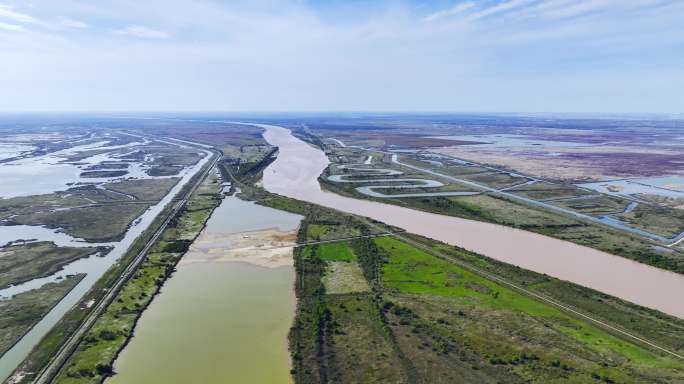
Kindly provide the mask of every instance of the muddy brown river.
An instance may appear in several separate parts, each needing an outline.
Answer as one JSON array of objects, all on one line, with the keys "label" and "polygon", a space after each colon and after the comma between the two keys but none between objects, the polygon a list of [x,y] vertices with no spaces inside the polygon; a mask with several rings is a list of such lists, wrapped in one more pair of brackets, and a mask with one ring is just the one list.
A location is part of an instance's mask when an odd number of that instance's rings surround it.
[{"label": "muddy brown river", "polygon": [[279,147],[279,157],[264,171],[263,186],[269,191],[293,198],[351,213],[372,218],[408,231],[482,254],[492,258],[600,291],[646,307],[652,308],[684,319],[684,300],[677,299],[678,293],[684,292],[684,276],[652,267],[590,248],[534,233],[503,226],[430,213],[382,203],[345,197],[322,190],[317,179],[329,163],[324,153],[293,136],[288,129],[275,126],[253,124],[265,129],[264,137],[271,144]]}]

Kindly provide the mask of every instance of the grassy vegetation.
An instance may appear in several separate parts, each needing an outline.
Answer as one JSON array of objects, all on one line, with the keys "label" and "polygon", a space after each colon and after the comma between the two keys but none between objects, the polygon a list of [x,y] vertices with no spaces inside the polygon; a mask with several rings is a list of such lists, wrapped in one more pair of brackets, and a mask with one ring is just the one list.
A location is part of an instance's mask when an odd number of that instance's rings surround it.
[{"label": "grassy vegetation", "polygon": [[357,262],[357,258],[350,243],[346,241],[319,244],[308,246],[304,249],[302,255],[307,258],[316,257],[324,262],[325,268],[322,282],[325,288],[326,294],[339,294],[369,291],[369,287],[361,269]]},{"label": "grassy vegetation", "polygon": [[99,251],[105,251],[105,249],[90,247],[77,248],[75,247],[59,247],[50,242],[38,242],[20,245],[16,245],[5,247],[0,252],[0,289],[40,277],[47,276],[54,273],[70,262],[93,254]]},{"label": "grassy vegetation", "polygon": [[613,213],[618,213],[624,211],[628,204],[628,201],[600,195],[595,197],[567,200],[562,200],[553,203],[556,205],[572,209],[584,213],[594,215],[599,215]]},{"label": "grassy vegetation", "polygon": [[[684,380],[684,364],[675,358],[662,355],[584,319],[461,267],[459,263],[475,267],[562,303],[593,317],[681,354],[684,349],[684,321],[586,288],[528,271],[418,236],[406,234],[405,238],[429,248],[428,253],[402,240],[384,238],[355,240],[350,243],[372,293],[367,295],[374,304],[359,312],[366,312],[363,317],[354,316],[360,330],[383,329],[384,341],[373,346],[378,351],[385,345],[392,350],[381,356],[390,360],[397,376],[386,382],[445,383],[556,382],[603,383],[679,382]],[[328,290],[330,262],[311,246],[296,250],[298,308],[296,322],[290,335],[296,383],[333,382],[350,358],[336,345],[364,342],[335,331],[347,312],[338,313],[333,303],[341,297],[358,299],[362,293],[337,294]],[[647,246],[642,241],[607,230],[576,222],[549,212],[533,210],[510,201],[486,196],[471,198],[452,198],[475,219],[508,220],[507,224],[551,234],[614,251],[644,252]],[[319,238],[339,229],[333,228],[352,226],[362,234],[371,229],[332,211],[257,191],[251,191],[263,203],[307,215],[300,232],[300,240]],[[365,375],[363,382],[382,382],[378,360],[361,350],[362,356],[354,355],[354,375]]]},{"label": "grassy vegetation", "polygon": [[362,271],[356,262],[328,261],[323,279],[323,283],[327,294],[338,294],[360,292],[365,292],[369,291],[369,287],[363,275]]},{"label": "grassy vegetation", "polygon": [[4,218],[15,224],[42,225],[55,229],[60,228],[72,236],[95,242],[119,241],[132,221],[145,211],[148,207],[161,199],[178,182],[177,178],[166,179],[128,180],[106,184],[101,189],[94,186],[85,186],[72,188],[66,191],[51,194],[3,199],[0,203],[0,218]]},{"label": "grassy vegetation", "polygon": [[312,240],[330,240],[356,236],[360,235],[360,229],[353,226],[342,226],[334,224],[322,224],[311,224],[308,228],[308,238]]},{"label": "grassy vegetation", "polygon": [[[421,237],[406,234],[403,238],[365,238],[295,248],[297,311],[289,339],[293,362],[292,374],[296,383],[362,382],[367,383],[524,383],[684,382],[684,365],[679,361],[661,355],[475,272],[463,265],[473,266],[550,297],[680,353],[684,347],[684,321],[624,302],[597,292],[505,264]],[[138,316],[176,259],[178,247],[188,242],[188,233],[196,229],[198,214],[186,213],[164,235],[143,265],[92,329],[59,377],[58,382],[69,383],[97,382],[110,373],[112,359],[127,339]],[[363,235],[388,230],[379,224],[265,192],[252,184],[260,170],[237,174],[244,196],[269,206],[305,215],[298,237],[299,242],[347,238],[351,234]],[[542,218],[525,216],[526,211],[514,206],[519,225],[535,225]],[[489,211],[494,221],[509,202]],[[477,203],[467,202],[475,213],[482,215],[485,211]],[[202,210],[205,205],[193,199],[194,208]],[[560,221],[557,228],[572,228]],[[230,173],[238,169],[226,167]]]},{"label": "grassy vegetation", "polygon": [[156,165],[151,167],[151,168],[147,170],[147,174],[151,176],[171,176],[176,175],[183,170],[184,166],[164,165]]},{"label": "grassy vegetation", "polygon": [[253,163],[257,162],[262,159],[274,149],[273,147],[264,141],[265,142],[256,142],[252,144],[248,145],[241,145],[239,148],[239,152],[237,151],[233,152],[235,156],[241,158],[244,162],[248,163],[252,162]]},{"label": "grassy vegetation", "polygon": [[[290,346],[293,358],[293,375],[296,383],[312,383],[331,382],[396,383],[405,382],[405,374],[400,367],[403,363],[394,346],[382,321],[376,299],[372,294],[357,261],[352,245],[347,242],[314,245],[295,249],[295,264],[297,271],[296,293],[298,298],[297,316],[290,333]],[[299,241],[308,241],[316,239],[324,233],[328,235],[346,224],[358,229],[359,221],[309,205],[299,213],[309,212],[299,231]]]},{"label": "grassy vegetation", "polygon": [[9,299],[4,300],[0,300],[0,342],[0,357],[8,350],[27,332],[82,279],[86,275],[77,275],[68,277],[59,282],[47,284],[40,288],[19,294]]},{"label": "grassy vegetation", "polygon": [[226,180],[234,180],[238,182],[254,178],[255,176],[260,175],[264,168],[275,159],[276,148],[268,147],[267,149],[256,151],[258,152],[246,151],[241,151],[233,156],[236,157],[224,156],[220,166],[221,171]]},{"label": "grassy vegetation", "polygon": [[130,164],[125,162],[107,161],[96,164],[88,166],[88,167],[84,169],[88,171],[93,170],[111,170],[124,169],[128,169]]},{"label": "grassy vegetation", "polygon": [[324,237],[329,231],[336,226],[321,224],[310,224],[307,229],[307,237],[313,239],[320,239]]},{"label": "grassy vegetation", "polygon": [[178,178],[168,178],[166,179],[141,179],[120,181],[103,185],[104,188],[121,193],[134,196],[136,199],[144,201],[160,201],[168,192],[180,179]]},{"label": "grassy vegetation", "polygon": [[617,215],[619,219],[626,221],[639,228],[669,237],[676,235],[684,231],[684,211],[679,209],[655,207],[641,204],[632,211],[633,212]]},{"label": "grassy vegetation", "polygon": [[466,175],[462,176],[463,179],[469,180],[495,188],[502,188],[509,187],[513,185],[520,184],[528,180],[521,177],[513,177],[507,174],[501,173],[491,172],[486,173],[482,173]]},{"label": "grassy vegetation", "polygon": [[508,281],[526,289],[543,295],[574,308],[599,320],[618,326],[623,329],[657,343],[674,351],[682,351],[684,347],[684,321],[654,310],[632,304],[594,290],[556,279],[488,258],[470,253],[454,247],[431,241],[415,235],[404,235],[412,240],[454,260],[470,265],[493,275],[503,277]]},{"label": "grassy vegetation", "polygon": [[[529,206],[513,200],[497,196],[484,194],[473,196],[443,197],[424,197],[393,199],[378,199],[384,203],[394,204],[420,210],[505,225],[543,234],[594,248],[664,269],[684,274],[684,253],[675,249],[664,250],[656,247],[644,239],[601,225],[580,221],[555,212]],[[544,182],[516,188],[515,193],[538,199],[597,195],[570,185],[553,184]],[[642,213],[638,207],[634,212],[626,216],[626,220],[638,214],[640,225],[649,225],[646,229],[669,234],[681,229],[681,218],[677,215],[657,215]],[[375,199],[355,191],[356,184],[329,182],[324,176],[319,179],[322,187],[343,195],[364,199]],[[332,160],[345,161],[351,159],[350,149],[341,149],[335,148],[328,154]],[[602,207],[609,210],[619,207],[615,201],[611,200]],[[382,164],[376,165],[387,168],[397,168],[385,158]],[[439,172],[448,173],[452,166],[439,168]],[[592,206],[594,212],[603,208]],[[415,171],[407,169],[407,175]],[[412,176],[425,177],[419,173]],[[325,172],[331,172],[332,167]],[[402,161],[409,161],[402,157]]]},{"label": "grassy vegetation", "polygon": [[67,208],[91,204],[93,201],[98,202],[108,202],[120,200],[122,196],[103,190],[92,188],[78,187],[80,188],[73,188],[67,191],[41,195],[16,197],[0,200],[0,219],[6,220],[16,215],[24,215],[31,214],[37,211],[47,211],[59,208]]},{"label": "grassy vegetation", "polygon": [[86,171],[81,173],[79,177],[86,178],[101,178],[116,177],[120,177],[125,175],[129,172],[126,170],[96,170],[94,171]]},{"label": "grassy vegetation", "polygon": [[218,195],[220,188],[217,180],[207,179],[191,198],[185,208],[172,222],[152,248],[139,268],[123,287],[114,300],[91,328],[56,379],[56,383],[98,383],[111,374],[113,361],[132,335],[137,320],[168,277],[173,271],[177,262],[203,227],[210,214],[220,201]]},{"label": "grassy vegetation", "polygon": [[316,245],[318,255],[322,260],[331,261],[354,262],[356,261],[356,256],[353,251],[348,242],[335,242],[333,243],[325,243]]},{"label": "grassy vegetation", "polygon": [[[323,382],[350,383],[398,383],[407,382],[407,375],[403,368],[404,362],[388,334],[377,307],[377,303],[372,294],[327,295],[318,301],[318,306],[311,311],[298,311],[298,326],[302,328],[302,333],[297,335],[303,342],[296,346],[301,352],[298,367],[295,371],[295,383],[319,383]],[[297,328],[292,329],[297,332]]]},{"label": "grassy vegetation", "polygon": [[[421,187],[413,188],[380,188],[374,187],[373,191],[388,195],[419,193],[453,192],[477,192],[472,188],[456,184],[447,184],[441,187],[419,188]],[[416,182],[392,182],[392,186],[396,186],[404,184],[411,185],[411,184],[416,185]]]},{"label": "grassy vegetation", "polygon": [[547,182],[540,182],[533,184],[519,187],[514,190],[515,194],[534,199],[556,199],[593,196],[597,197],[602,196],[595,192],[583,189],[579,189],[573,185],[563,184],[558,184]]},{"label": "grassy vegetation", "polygon": [[[660,380],[678,381],[684,379],[684,363],[673,358],[663,357],[562,312],[554,307],[532,299],[398,240],[389,238],[374,239],[387,260],[382,269],[382,285],[386,289],[388,302],[384,306],[393,330],[399,333],[408,332],[421,336],[422,344],[405,343],[406,353],[417,366],[423,352],[414,349],[431,349],[445,361],[452,351],[465,348],[470,354],[480,359],[473,361],[476,366],[488,364],[507,371],[517,381],[550,382],[560,380],[571,382],[589,382],[598,378],[606,382],[652,382]],[[424,382],[440,382],[434,371],[424,371],[431,378]],[[492,374],[491,379],[496,380],[497,375]]]},{"label": "grassy vegetation", "polygon": [[[660,354],[586,320],[462,267],[459,263],[475,267],[556,300],[589,315],[680,353],[684,350],[684,321],[588,289],[499,262],[451,246],[406,233],[406,240],[389,237],[357,240],[303,247],[295,250],[298,306],[296,319],[290,335],[295,383],[355,382],[432,383],[544,383],[679,382],[684,380],[684,362]],[[271,196],[266,200],[307,215],[300,230],[300,241],[317,239],[341,227],[352,226],[360,233],[369,233],[372,226],[332,211],[298,202],[287,203]],[[355,265],[361,269],[370,291],[358,292],[341,289],[340,280],[352,285],[356,278],[333,270],[338,264]],[[338,280],[331,286],[331,271]],[[428,249],[417,248],[412,241]]]},{"label": "grassy vegetation", "polygon": [[[99,302],[107,291],[121,275],[126,267],[143,248],[165,219],[171,212],[173,203],[166,206],[163,210],[151,224],[134,242],[126,253],[90,290],[80,301],[78,305],[69,310],[34,348],[15,371],[23,376],[22,383],[29,382],[34,379],[36,374],[43,368],[64,342],[80,325],[93,308],[87,304]],[[181,190],[178,196],[174,201],[187,194],[202,174],[198,173]],[[111,194],[111,192],[103,192]]]},{"label": "grassy vegetation", "polygon": [[26,215],[19,216],[13,219],[17,224],[36,225],[44,225],[49,228],[62,228],[67,233],[75,237],[85,239],[89,241],[98,242],[116,241],[122,238],[130,223],[148,208],[149,204],[132,203],[122,204],[77,208],[61,211],[46,212],[41,211]]}]

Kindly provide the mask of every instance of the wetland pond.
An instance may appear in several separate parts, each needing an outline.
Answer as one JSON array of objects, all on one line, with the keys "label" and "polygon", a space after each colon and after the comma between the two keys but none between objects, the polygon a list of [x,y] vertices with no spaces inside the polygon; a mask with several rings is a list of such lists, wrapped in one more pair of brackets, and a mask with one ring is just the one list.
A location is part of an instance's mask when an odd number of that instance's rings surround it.
[{"label": "wetland pond", "polygon": [[[180,179],[160,201],[152,205],[137,218],[131,224],[120,241],[112,243],[91,243],[83,242],[60,231],[38,226],[0,226],[0,246],[21,239],[31,239],[37,241],[52,241],[61,246],[111,246],[110,251],[103,257],[99,254],[73,261],[51,275],[37,278],[0,290],[0,300],[39,288],[49,283],[61,280],[67,276],[83,273],[87,274],[81,281],[9,350],[0,357],[0,381],[5,380],[38,343],[61,318],[70,309],[79,302],[90,289],[127,251],[133,242],[145,231],[168,204],[172,203],[173,199],[178,196],[182,189],[204,166],[212,156],[211,151],[201,150],[205,155],[195,164],[187,167],[179,173]],[[69,186],[62,186],[63,182],[57,178],[50,181],[48,189],[30,189],[23,194],[32,194],[58,191]],[[8,183],[4,183],[4,187],[0,186],[0,198],[21,195],[13,193],[13,189],[22,190],[21,184],[12,185],[14,179],[9,178],[11,187],[7,187]],[[0,166],[0,181],[8,173],[7,168],[13,166],[6,163]],[[30,184],[36,177],[27,172],[22,179],[24,184]],[[35,159],[22,159],[26,161],[38,161]],[[38,158],[47,158],[47,154]],[[25,169],[33,169],[27,165]],[[112,145],[109,149],[118,147]],[[60,177],[61,173],[54,173]],[[180,147],[184,145],[174,144]]]},{"label": "wetland pond", "polygon": [[287,342],[287,334],[294,318],[296,302],[294,291],[295,272],[292,263],[292,249],[301,217],[241,200],[232,196],[225,198],[209,219],[205,228],[178,265],[178,269],[165,285],[138,322],[134,337],[115,363],[116,375],[106,383],[146,384],[178,382],[187,383],[290,383],[290,360]]}]

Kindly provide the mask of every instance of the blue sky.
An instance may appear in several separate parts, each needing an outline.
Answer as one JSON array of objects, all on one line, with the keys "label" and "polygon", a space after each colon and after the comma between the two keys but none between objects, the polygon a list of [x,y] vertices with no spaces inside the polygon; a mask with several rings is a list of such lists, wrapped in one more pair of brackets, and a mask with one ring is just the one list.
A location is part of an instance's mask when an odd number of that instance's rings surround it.
[{"label": "blue sky", "polygon": [[309,1],[277,0],[236,1],[198,0],[100,0],[96,1],[56,0],[17,1],[0,0],[0,111],[443,111],[466,112],[630,112],[683,113],[684,105],[684,0],[615,0]]}]

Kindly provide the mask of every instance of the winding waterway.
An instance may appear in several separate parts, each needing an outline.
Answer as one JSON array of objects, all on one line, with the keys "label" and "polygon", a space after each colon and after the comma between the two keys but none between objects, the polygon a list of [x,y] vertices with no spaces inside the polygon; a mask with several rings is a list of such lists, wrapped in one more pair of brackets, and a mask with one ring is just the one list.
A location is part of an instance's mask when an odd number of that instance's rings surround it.
[{"label": "winding waterway", "polygon": [[[390,176],[402,175],[404,172],[396,170],[381,168],[368,168],[367,166],[372,160],[372,156],[363,164],[338,165],[337,168],[350,170],[359,172],[356,174],[341,174],[328,176],[327,179],[332,182],[343,183],[387,183],[382,185],[361,186],[356,188],[357,191],[368,196],[382,198],[395,198],[418,197],[441,196],[467,196],[480,194],[478,192],[437,192],[415,193],[386,194],[375,191],[377,189],[404,189],[427,188],[437,188],[442,187],[446,184],[436,180],[411,178],[386,178]],[[369,176],[378,177],[377,179],[357,178],[360,176]],[[415,184],[393,184],[398,182]]]},{"label": "winding waterway", "polygon": [[351,198],[324,191],[320,187],[318,177],[330,162],[323,152],[294,137],[288,129],[271,125],[253,124],[265,129],[264,138],[271,144],[279,147],[279,157],[264,171],[263,186],[269,191],[293,198],[351,213],[372,218],[414,233],[455,245],[523,268],[546,274],[603,292],[649,308],[653,308],[684,319],[684,301],[673,297],[673,293],[684,292],[684,276],[639,263],[590,248],[534,233],[498,225],[425,212],[383,203]]}]

